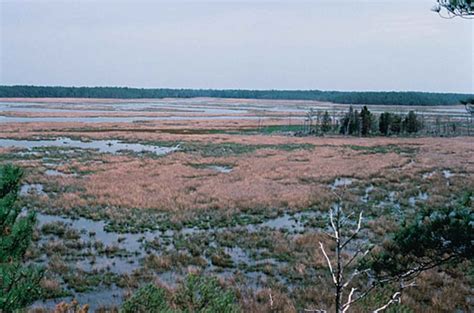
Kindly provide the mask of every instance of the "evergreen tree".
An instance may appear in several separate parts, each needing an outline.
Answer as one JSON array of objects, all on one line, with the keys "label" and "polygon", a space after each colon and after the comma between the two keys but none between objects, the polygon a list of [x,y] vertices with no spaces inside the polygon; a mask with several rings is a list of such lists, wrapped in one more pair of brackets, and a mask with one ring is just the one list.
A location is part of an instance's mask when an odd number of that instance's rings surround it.
[{"label": "evergreen tree", "polygon": [[358,111],[359,110],[355,110],[352,117],[349,129],[350,129],[350,134],[353,135],[359,135],[360,133],[361,124],[360,115]]},{"label": "evergreen tree", "polygon": [[25,267],[21,264],[23,260],[25,253],[30,243],[35,222],[35,214],[30,214],[24,217],[20,217],[21,209],[14,204],[16,203],[20,180],[22,173],[20,168],[10,165],[0,166],[0,277],[0,312],[11,312],[24,307],[36,300],[40,292],[39,283],[42,277],[42,271],[32,266]]},{"label": "evergreen tree", "polygon": [[390,126],[392,118],[391,114],[387,112],[385,112],[381,114],[379,120],[379,132],[382,134],[387,136],[388,135],[390,130]]},{"label": "evergreen tree", "polygon": [[372,123],[372,115],[370,111],[368,110],[367,106],[364,106],[360,114],[360,121],[361,125],[360,127],[361,135],[363,136],[367,136],[370,134]]},{"label": "evergreen tree", "polygon": [[361,124],[360,119],[360,115],[358,111],[354,110],[352,106],[350,106],[349,110],[342,119],[340,129],[340,133],[346,135],[358,135],[360,132],[360,128]]},{"label": "evergreen tree", "polygon": [[396,276],[406,272],[414,276],[420,272],[444,264],[454,264],[473,259],[474,255],[474,233],[471,228],[474,223],[474,217],[471,200],[472,192],[467,192],[457,204],[450,204],[446,207],[440,208],[422,208],[413,219],[404,221],[401,228],[384,245],[384,250],[373,253],[372,269],[376,272],[383,272]]},{"label": "evergreen tree", "polygon": [[390,126],[389,128],[391,133],[398,134],[402,131],[402,117],[399,115],[395,114],[391,116],[391,121]]},{"label": "evergreen tree", "polygon": [[344,116],[341,121],[340,128],[340,133],[345,135],[349,135],[350,133],[350,128],[351,122],[353,118],[354,113],[352,105],[351,107],[350,105],[349,110]]},{"label": "evergreen tree", "polygon": [[404,124],[404,128],[407,133],[414,133],[418,132],[419,128],[419,123],[415,112],[413,111],[409,111],[408,115],[405,117]]},{"label": "evergreen tree", "polygon": [[330,116],[328,112],[329,111],[325,111],[324,116],[323,114],[322,120],[321,131],[324,133],[329,132],[331,129],[331,123],[332,121]]}]

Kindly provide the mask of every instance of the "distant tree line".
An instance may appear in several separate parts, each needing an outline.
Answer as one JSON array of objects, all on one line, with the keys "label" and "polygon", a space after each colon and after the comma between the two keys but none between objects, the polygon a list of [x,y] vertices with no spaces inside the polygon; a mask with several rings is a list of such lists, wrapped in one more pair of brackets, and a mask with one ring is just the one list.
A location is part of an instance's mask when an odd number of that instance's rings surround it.
[{"label": "distant tree line", "polygon": [[0,98],[11,97],[50,97],[57,98],[61,97],[80,98],[117,98],[132,99],[155,98],[182,98],[205,97],[257,99],[292,100],[312,100],[346,104],[357,104],[406,105],[454,105],[473,97],[473,95],[466,94],[444,93],[409,92],[357,92],[309,90],[236,90],[228,89],[224,90],[206,89],[151,89],[120,87],[69,87],[19,86],[0,86]]}]

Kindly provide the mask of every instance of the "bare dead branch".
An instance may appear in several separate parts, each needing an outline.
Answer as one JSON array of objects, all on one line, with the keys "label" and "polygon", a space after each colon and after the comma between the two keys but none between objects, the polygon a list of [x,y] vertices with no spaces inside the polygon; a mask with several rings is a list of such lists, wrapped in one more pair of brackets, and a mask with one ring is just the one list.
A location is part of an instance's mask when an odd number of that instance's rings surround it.
[{"label": "bare dead branch", "polygon": [[273,298],[271,292],[271,288],[269,291],[269,295],[270,305],[271,309],[273,309],[273,303],[274,305]]},{"label": "bare dead branch", "polygon": [[359,215],[357,228],[356,229],[350,237],[342,244],[341,248],[343,248],[349,243],[357,236],[361,229],[361,225],[363,213],[363,211],[361,211]]},{"label": "bare dead branch", "polygon": [[[358,249],[354,255],[352,257],[344,266],[344,267],[348,267],[358,256],[362,251],[363,250]],[[365,257],[370,251],[370,249],[368,249],[362,254],[361,258]]]},{"label": "bare dead branch", "polygon": [[348,298],[347,302],[343,305],[342,309],[342,313],[348,312],[347,311],[350,307],[351,300],[354,293],[357,289],[355,288],[351,288],[351,290],[348,296]]},{"label": "bare dead branch", "polygon": [[331,226],[335,234],[335,238],[338,239],[339,239],[339,234],[337,229],[334,223],[334,218],[332,209],[330,209],[330,220]]},{"label": "bare dead branch", "polygon": [[416,285],[414,281],[407,285],[405,285],[404,286],[403,281],[401,281],[399,290],[393,294],[391,298],[386,304],[379,308],[373,311],[373,313],[377,313],[382,311],[389,307],[391,305],[395,303],[400,303],[401,301],[401,296],[403,289],[414,286]]},{"label": "bare dead branch", "polygon": [[368,272],[370,270],[366,269],[368,270],[358,271],[357,269],[355,270],[354,270],[352,274],[343,285],[342,288],[346,288],[351,282],[354,278],[360,275]]},{"label": "bare dead branch", "polygon": [[379,308],[373,311],[373,313],[377,313],[382,311],[384,310],[394,303],[398,303],[400,300],[401,292],[398,291],[394,293],[391,298],[386,304]]},{"label": "bare dead branch", "polygon": [[334,273],[332,265],[328,256],[326,252],[325,253],[324,245],[320,242],[319,241],[320,246],[320,250],[321,249],[324,256],[328,265],[330,272],[332,276],[333,282],[336,286],[337,285],[337,281],[335,273]]}]

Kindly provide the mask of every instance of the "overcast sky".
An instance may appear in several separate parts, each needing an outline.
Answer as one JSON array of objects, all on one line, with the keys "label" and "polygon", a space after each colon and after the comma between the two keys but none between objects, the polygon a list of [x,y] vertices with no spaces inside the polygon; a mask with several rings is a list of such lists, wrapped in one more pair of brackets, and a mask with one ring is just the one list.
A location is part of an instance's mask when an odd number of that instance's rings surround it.
[{"label": "overcast sky", "polygon": [[293,0],[275,2],[262,0],[244,1],[182,1],[114,1],[106,0],[84,1],[7,1],[1,0],[0,84],[64,85],[69,86],[122,86],[145,87],[273,89],[372,90],[410,90],[474,93],[473,70],[473,21],[460,19],[444,20],[430,10],[436,0],[391,1],[387,0],[368,1],[360,0],[301,1]]}]

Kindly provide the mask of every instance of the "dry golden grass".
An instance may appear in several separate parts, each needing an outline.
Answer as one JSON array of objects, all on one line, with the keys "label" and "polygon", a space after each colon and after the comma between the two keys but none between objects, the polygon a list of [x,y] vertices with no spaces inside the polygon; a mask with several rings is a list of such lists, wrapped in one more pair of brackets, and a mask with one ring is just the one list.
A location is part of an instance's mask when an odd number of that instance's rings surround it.
[{"label": "dry golden grass", "polygon": [[[474,189],[474,138],[378,138],[308,137],[304,138],[250,134],[229,134],[224,131],[243,131],[269,125],[289,125],[288,112],[265,113],[252,111],[241,114],[225,114],[235,117],[227,120],[212,119],[211,114],[177,112],[164,108],[151,112],[99,112],[87,111],[92,105],[102,110],[108,110],[107,104],[121,102],[161,102],[166,106],[168,100],[40,99],[7,99],[7,101],[40,102],[53,109],[69,104],[85,112],[7,113],[3,115],[34,117],[94,117],[98,116],[121,117],[130,116],[165,117],[173,115],[198,116],[211,116],[204,120],[162,120],[133,123],[17,123],[1,124],[0,138],[67,137],[90,139],[119,139],[133,141],[195,142],[205,144],[235,143],[245,145],[260,145],[313,144],[313,149],[292,151],[261,149],[252,153],[219,157],[204,157],[200,154],[179,152],[156,159],[126,155],[86,155],[65,160],[54,168],[60,171],[78,176],[45,176],[46,166],[41,159],[17,159],[13,160],[26,169],[25,182],[43,183],[48,195],[33,199],[31,203],[60,213],[77,212],[84,208],[92,208],[89,217],[100,211],[111,220],[115,218],[125,220],[133,215],[132,208],[166,211],[171,212],[169,219],[180,221],[180,216],[200,210],[216,209],[216,213],[230,214],[242,209],[290,208],[294,210],[314,205],[325,211],[335,199],[328,185],[337,177],[352,177],[357,190],[362,192],[369,183],[375,186],[372,196],[377,193],[382,201],[388,191],[395,191],[397,199],[406,199],[425,190],[429,195],[426,205],[443,204],[461,190]],[[271,252],[275,257],[291,255],[293,261],[277,269],[283,276],[297,278],[306,277],[316,269],[318,274],[309,278],[313,283],[309,286],[301,285],[291,292],[278,285],[248,294],[243,290],[240,299],[244,312],[296,312],[302,302],[305,308],[332,308],[333,293],[325,269],[327,263],[317,247],[321,240],[330,257],[334,257],[333,244],[329,237],[319,232],[311,232],[289,236],[281,232],[272,232]],[[471,291],[469,283],[460,270],[442,272],[430,271],[419,278],[417,288],[406,291],[402,302],[416,312],[452,312],[460,308],[467,312],[471,308],[465,303]],[[189,256],[183,253],[172,255],[152,255],[144,260],[145,269],[158,272],[189,265]],[[380,243],[388,232],[395,230],[397,222],[374,209],[375,219],[367,222],[368,239]],[[272,106],[283,104],[291,109],[303,105],[330,105],[319,102],[227,99],[206,99],[211,104],[222,105],[222,109],[231,104]],[[59,274],[69,270],[63,259],[53,255],[49,263],[48,271]],[[218,173],[212,170],[195,166],[201,164],[230,164],[233,168],[232,173]],[[64,244],[54,240],[45,245],[50,254],[64,252]],[[391,148],[384,152],[374,151],[376,146],[416,149],[414,153],[402,153]],[[360,194],[348,192],[344,199],[350,203],[360,203]],[[43,280],[43,287],[55,291],[58,286],[56,280]],[[446,168],[457,175],[448,181],[441,172]],[[138,279],[130,276],[127,286],[138,288]],[[248,115],[270,117],[262,120],[240,118]],[[15,150],[0,148],[0,155],[7,155]],[[352,312],[366,312],[367,308],[355,306]],[[270,264],[266,264],[264,272],[276,272]],[[423,180],[421,175],[434,171],[433,175]],[[195,100],[181,100],[193,107]],[[69,305],[63,304],[58,311],[69,309]],[[292,124],[302,124],[301,120],[292,119]],[[347,106],[340,105],[337,110],[345,110]],[[304,114],[292,112],[293,118]]]},{"label": "dry golden grass", "polygon": [[[338,177],[351,177],[361,181],[368,181],[377,177],[398,182],[402,179],[408,180],[420,179],[421,173],[433,168],[447,168],[464,173],[469,176],[473,173],[474,165],[471,160],[469,141],[463,142],[457,139],[451,141],[443,140],[444,153],[432,151],[431,139],[426,144],[422,138],[410,141],[420,143],[420,151],[414,158],[414,163],[408,163],[412,157],[394,153],[378,154],[368,154],[345,147],[347,140],[329,139],[318,139],[311,141],[319,145],[311,150],[283,151],[275,151],[264,149],[248,155],[214,158],[179,152],[159,159],[136,158],[125,156],[105,156],[103,164],[82,164],[72,161],[68,166],[80,171],[92,171],[93,173],[82,178],[64,177],[57,178],[60,184],[81,186],[85,192],[62,193],[57,204],[69,207],[91,205],[157,209],[171,211],[211,208],[221,209],[271,207],[303,208],[313,204],[325,204],[332,196],[327,185]],[[233,164],[234,168],[231,173],[217,173],[212,170],[190,166],[190,164],[211,164]],[[440,182],[436,184],[433,176],[433,188],[446,189],[446,184]],[[431,201],[436,201],[437,191],[447,191],[434,189],[429,193],[434,195]],[[355,139],[350,143],[355,144],[364,140]],[[252,144],[262,143],[254,138]],[[277,137],[268,140],[275,144]],[[395,144],[396,140],[390,140],[390,144]]]},{"label": "dry golden grass", "polygon": [[472,286],[470,286],[469,280],[462,271],[453,271],[447,272],[435,270],[431,270],[422,274],[416,281],[416,287],[408,289],[404,294],[402,301],[416,312],[425,312],[428,306],[432,312],[454,312],[458,310],[465,312],[469,312],[472,308],[467,299],[472,296]]},{"label": "dry golden grass", "polygon": [[[167,121],[151,123],[124,124],[106,123],[85,125],[78,123],[56,123],[6,124],[0,131],[0,137],[19,138],[31,138],[35,136],[71,136],[90,139],[120,139],[134,141],[157,141],[210,143],[214,144],[229,143],[248,145],[261,145],[312,144],[313,148],[293,151],[261,149],[251,153],[218,157],[205,157],[198,153],[177,152],[160,158],[151,158],[128,155],[94,155],[94,159],[71,159],[55,168],[65,173],[87,173],[76,176],[43,176],[45,168],[41,160],[14,160],[28,169],[25,181],[33,183],[44,183],[47,188],[57,188],[60,192],[40,199],[50,208],[73,211],[81,207],[102,207],[107,216],[127,215],[127,209],[138,208],[172,212],[170,219],[179,219],[180,213],[211,209],[230,214],[241,209],[280,208],[299,209],[314,205],[326,210],[335,198],[329,187],[336,177],[350,177],[363,188],[369,184],[395,191],[401,199],[418,194],[420,188],[430,195],[427,205],[444,203],[450,196],[461,190],[474,190],[474,138],[395,138],[293,137],[279,136],[188,133],[175,130],[255,128],[256,121],[237,120]],[[454,312],[457,305],[469,310],[464,303],[469,290],[469,283],[457,274],[432,271],[420,277],[419,286],[404,294],[403,302],[417,312],[424,312],[427,307],[433,312]],[[315,277],[313,285],[295,295],[278,290],[263,290],[257,294],[242,297],[242,305],[246,312],[294,312],[296,303],[312,303],[331,308],[332,292],[325,277]],[[308,233],[289,239],[282,234],[272,237],[272,248],[275,254],[306,253],[307,258],[288,267],[287,271],[303,274],[312,268],[325,269],[325,261],[317,246],[321,240],[332,257],[331,243],[328,237],[319,233]],[[382,237],[397,226],[394,221],[383,216],[368,222],[367,228],[374,234]],[[173,264],[169,256],[158,256],[147,260],[152,267],[167,269]],[[229,174],[195,166],[200,164],[230,164],[234,169]],[[63,247],[54,241],[47,244],[50,251],[61,251]],[[447,168],[456,175],[448,181],[441,172]],[[58,261],[51,266],[52,270],[61,271],[65,264]],[[423,173],[433,172],[432,176],[422,180]],[[0,149],[0,154],[10,153],[12,149]],[[275,302],[272,308],[269,299],[270,292]],[[363,308],[354,307],[354,312],[364,312]],[[385,151],[377,151],[375,147],[386,147]],[[283,124],[283,119],[272,123]],[[349,193],[348,197],[358,197]]]},{"label": "dry golden grass", "polygon": [[[362,182],[376,181],[396,183],[420,180],[423,173],[434,170],[449,169],[456,173],[460,173],[469,179],[474,171],[474,139],[465,137],[451,138],[350,138],[334,137],[322,138],[308,137],[300,138],[280,136],[211,134],[189,135],[145,131],[151,127],[139,126],[136,131],[129,131],[122,125],[111,131],[101,132],[99,127],[91,132],[70,132],[71,125],[64,129],[57,125],[57,129],[44,132],[40,123],[23,127],[20,132],[12,133],[15,126],[9,125],[0,132],[0,136],[26,138],[34,135],[75,136],[96,139],[120,138],[135,141],[168,141],[179,142],[188,141],[218,144],[229,143],[256,145],[313,144],[313,149],[291,151],[260,149],[253,153],[226,157],[204,157],[198,154],[177,152],[158,159],[105,155],[101,158],[106,163],[71,161],[60,166],[60,170],[66,173],[76,171],[93,172],[83,177],[53,177],[54,181],[63,186],[76,186],[75,191],[61,193],[52,205],[68,208],[90,205],[157,209],[169,211],[178,211],[210,208],[221,209],[272,207],[302,208],[313,204],[328,205],[332,195],[327,185],[338,177],[352,177]],[[190,164],[207,164],[211,163],[232,164],[234,168],[231,173],[217,173],[209,169],[194,167]],[[436,201],[437,195],[446,193],[443,177],[439,174],[428,179],[435,189],[429,193],[434,196],[429,201]],[[372,153],[370,147],[388,147],[393,146],[418,149],[414,154],[402,154],[394,152]],[[38,166],[38,161],[21,161],[22,165]],[[194,121],[192,125],[196,126],[209,121]],[[354,149],[350,146],[365,147],[370,150]],[[214,124],[220,125],[221,121],[213,121]]]},{"label": "dry golden grass", "polygon": [[[62,203],[72,207],[84,204],[82,199],[91,197],[94,205],[145,208],[155,208],[172,211],[176,210],[202,208],[269,207],[282,207],[299,208],[311,205],[316,194],[321,202],[328,193],[327,185],[338,176],[354,177],[362,180],[404,163],[404,158],[394,153],[387,154],[382,158],[374,158],[368,167],[367,156],[351,150],[328,147],[320,147],[313,150],[305,150],[289,152],[264,150],[243,157],[205,158],[184,153],[176,153],[160,159],[139,159],[123,156],[110,156],[104,157],[105,164],[78,164],[73,161],[68,165],[80,171],[93,171],[94,173],[78,179],[70,178],[57,178],[61,184],[77,184],[85,189],[84,194],[62,194],[63,199]],[[217,173],[210,169],[196,168],[189,165],[202,163],[234,164],[234,170],[230,173]],[[295,161],[302,158],[305,162]]]}]

